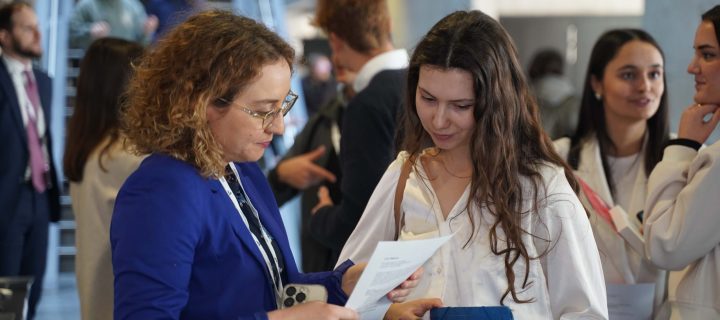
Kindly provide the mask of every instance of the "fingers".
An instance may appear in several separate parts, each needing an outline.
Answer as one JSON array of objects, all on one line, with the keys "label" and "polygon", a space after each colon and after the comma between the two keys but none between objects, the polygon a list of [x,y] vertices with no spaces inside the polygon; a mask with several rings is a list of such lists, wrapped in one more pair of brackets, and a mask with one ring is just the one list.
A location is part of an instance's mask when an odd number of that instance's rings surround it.
[{"label": "fingers", "polygon": [[325,203],[332,202],[331,198],[330,197],[328,188],[324,186],[323,186],[319,188],[318,193],[318,197],[321,203]]},{"label": "fingers", "polygon": [[387,294],[387,298],[393,302],[398,303],[404,302],[411,291],[408,289],[399,288],[393,290]]},{"label": "fingers", "polygon": [[325,206],[329,206],[333,204],[332,200],[330,197],[328,188],[324,186],[323,186],[321,187],[320,187],[317,194],[318,196],[318,202],[316,206],[310,211],[312,215],[316,214],[319,209]]},{"label": "fingers", "polygon": [[324,145],[321,145],[312,151],[305,153],[304,156],[308,158],[311,161],[317,160],[325,154],[326,149]]},{"label": "fingers", "polygon": [[443,303],[441,299],[437,298],[429,298],[425,299],[419,299],[420,303],[420,306],[426,311],[432,308],[443,307]]},{"label": "fingers", "polygon": [[424,268],[421,266],[408,278],[411,280],[416,280],[422,277],[422,276],[424,272]]},{"label": "fingers", "polygon": [[307,168],[314,177],[316,179],[316,183],[322,181],[322,180],[326,180],[332,183],[336,183],[336,176],[331,172],[320,166],[313,164],[312,164]]}]

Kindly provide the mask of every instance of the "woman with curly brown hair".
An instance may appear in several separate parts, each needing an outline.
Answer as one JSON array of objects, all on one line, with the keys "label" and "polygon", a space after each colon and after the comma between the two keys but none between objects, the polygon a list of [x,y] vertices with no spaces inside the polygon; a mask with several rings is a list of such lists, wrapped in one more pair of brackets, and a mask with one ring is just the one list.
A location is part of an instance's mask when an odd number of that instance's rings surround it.
[{"label": "woman with curly brown hair", "polygon": [[[208,11],[192,17],[172,31],[142,58],[128,87],[128,102],[123,115],[124,133],[137,152],[150,154],[127,180],[118,194],[111,226],[112,261],[115,280],[115,318],[227,319],[356,319],[355,311],[334,305],[344,303],[363,267],[348,261],[331,272],[304,274],[298,273],[275,200],[257,163],[274,135],[284,132],[283,117],[295,103],[296,95],[289,90],[294,52],[281,38],[256,21],[221,11]],[[280,310],[283,284],[318,284],[326,289],[329,303],[309,302]],[[404,290],[394,290],[390,296],[403,296]]]},{"label": "woman with curly brown hair", "polygon": [[605,288],[599,256],[586,214],[571,185],[575,183],[572,173],[555,152],[552,143],[540,125],[536,103],[530,93],[517,58],[516,50],[508,34],[497,21],[478,11],[459,12],[447,16],[435,25],[416,47],[409,65],[404,126],[404,150],[389,167],[373,194],[358,225],[343,249],[339,259],[367,260],[378,240],[429,238],[454,234],[453,238],[425,264],[426,275],[408,297],[415,300],[391,306],[387,319],[395,319],[422,316],[428,304],[415,305],[419,298],[441,298],[444,304],[451,307],[508,305],[516,319],[607,319]]}]

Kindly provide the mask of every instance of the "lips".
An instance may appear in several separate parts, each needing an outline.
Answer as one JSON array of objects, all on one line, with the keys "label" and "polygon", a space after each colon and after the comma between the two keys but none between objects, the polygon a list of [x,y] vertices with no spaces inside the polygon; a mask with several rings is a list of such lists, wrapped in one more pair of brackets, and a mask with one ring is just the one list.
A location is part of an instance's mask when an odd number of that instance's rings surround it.
[{"label": "lips", "polygon": [[267,141],[267,142],[258,143],[264,148],[270,147],[269,146],[271,143],[271,141]]},{"label": "lips", "polygon": [[453,134],[444,134],[432,133],[434,140],[441,141],[441,142],[444,141],[450,140],[453,136]]}]

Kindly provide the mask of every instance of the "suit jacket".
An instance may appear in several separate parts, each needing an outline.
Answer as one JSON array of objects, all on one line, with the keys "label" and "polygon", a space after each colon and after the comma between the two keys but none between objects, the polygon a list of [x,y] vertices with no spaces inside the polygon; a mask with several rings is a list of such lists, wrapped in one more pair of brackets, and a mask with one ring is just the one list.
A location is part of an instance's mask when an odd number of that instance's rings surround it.
[{"label": "suit jacket", "polygon": [[343,117],[340,162],[343,179],[341,184],[342,202],[333,206],[322,207],[312,218],[310,227],[313,237],[324,245],[339,252],[356,226],[373,191],[390,163],[394,160],[396,155],[397,125],[401,109],[407,69],[381,71],[374,76],[366,88],[359,92],[349,103]]},{"label": "suit jacket", "polygon": [[327,271],[333,269],[337,261],[339,252],[323,245],[312,237],[310,230],[311,212],[318,202],[317,192],[321,186],[326,186],[334,203],[338,203],[342,200],[340,186],[342,179],[338,156],[332,141],[332,127],[334,123],[341,124],[344,107],[342,97],[338,95],[332,101],[321,108],[316,114],[311,117],[295,139],[292,147],[283,157],[282,161],[314,150],[320,146],[325,146],[326,151],[324,155],[317,159],[315,163],[336,175],[337,179],[335,183],[325,182],[302,191],[280,181],[278,177],[276,167],[268,173],[268,180],[280,206],[292,199],[301,192],[301,235],[302,265],[305,272]]},{"label": "suit jacket", "polygon": [[[3,140],[3,151],[0,155],[0,203],[0,234],[5,234],[7,228],[12,217],[17,213],[19,193],[24,184],[28,183],[25,178],[26,171],[29,161],[29,153],[27,141],[27,132],[23,122],[17,94],[11,77],[5,64],[0,59],[0,136]],[[60,216],[59,187],[55,166],[52,157],[52,143],[50,110],[51,100],[51,81],[48,75],[37,69],[33,69],[38,89],[46,126],[46,143],[50,157],[50,187],[45,193],[48,198],[51,210],[49,215],[51,221],[55,222],[59,220]]]},{"label": "suit jacket", "polygon": [[[261,254],[249,231],[218,179],[203,178],[194,167],[187,163],[164,155],[154,154],[145,159],[137,170],[128,178],[118,194],[112,220],[110,234],[115,285],[115,319],[265,319],[267,312],[277,308],[271,279]],[[324,285],[328,290],[330,303],[343,304],[347,298],[340,288],[342,275],[351,262],[333,272],[300,274],[296,267],[276,202],[262,172],[256,163],[237,163],[237,169],[246,193],[259,214],[261,222],[278,244],[286,266],[283,283],[312,283]]]}]

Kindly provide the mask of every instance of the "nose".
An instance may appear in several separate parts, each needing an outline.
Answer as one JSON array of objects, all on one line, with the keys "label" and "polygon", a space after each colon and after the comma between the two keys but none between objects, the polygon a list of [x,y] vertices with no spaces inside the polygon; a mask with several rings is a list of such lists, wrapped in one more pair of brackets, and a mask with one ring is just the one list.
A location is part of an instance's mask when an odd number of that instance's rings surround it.
[{"label": "nose", "polygon": [[280,113],[274,116],[270,123],[265,129],[266,132],[276,135],[282,135],[284,132],[284,116]]},{"label": "nose", "polygon": [[647,76],[640,77],[639,82],[637,88],[639,92],[643,92],[647,91],[650,87],[650,83],[651,79],[646,75]]},{"label": "nose", "polygon": [[447,116],[446,111],[447,113],[447,107],[443,105],[439,105],[435,112],[434,116],[433,117],[432,122],[436,129],[437,128],[442,128],[446,127],[449,122]]},{"label": "nose", "polygon": [[697,60],[697,56],[694,55],[689,64],[687,68],[687,72],[691,74],[696,75],[700,73],[700,68]]}]

